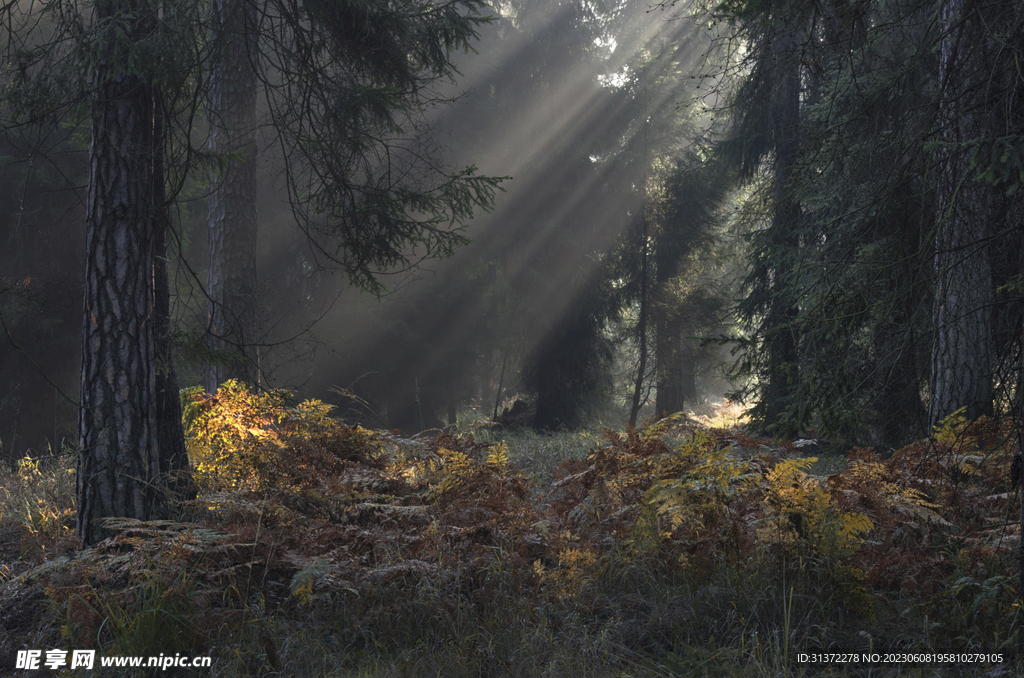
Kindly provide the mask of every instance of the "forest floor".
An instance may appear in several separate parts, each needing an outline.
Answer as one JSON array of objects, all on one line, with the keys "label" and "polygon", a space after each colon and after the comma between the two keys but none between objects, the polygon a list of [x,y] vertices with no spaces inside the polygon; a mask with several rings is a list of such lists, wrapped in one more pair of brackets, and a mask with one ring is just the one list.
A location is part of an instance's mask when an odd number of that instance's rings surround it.
[{"label": "forest floor", "polygon": [[101,669],[90,675],[450,677],[887,676],[1019,676],[1021,609],[1017,591],[1018,499],[1009,486],[1010,457],[1017,442],[1009,422],[949,420],[930,438],[883,456],[862,448],[822,458],[807,455],[808,441],[780,443],[751,437],[735,421],[680,415],[634,428],[548,435],[480,427],[413,438],[340,424],[317,402],[291,406],[237,390],[214,397],[194,394],[186,418],[198,498],[176,503],[173,521],[111,520],[109,539],[83,550],[74,538],[74,455],[22,460],[0,470],[0,675],[47,675],[16,669],[18,650],[95,649],[98,656],[211,657],[209,668]]}]

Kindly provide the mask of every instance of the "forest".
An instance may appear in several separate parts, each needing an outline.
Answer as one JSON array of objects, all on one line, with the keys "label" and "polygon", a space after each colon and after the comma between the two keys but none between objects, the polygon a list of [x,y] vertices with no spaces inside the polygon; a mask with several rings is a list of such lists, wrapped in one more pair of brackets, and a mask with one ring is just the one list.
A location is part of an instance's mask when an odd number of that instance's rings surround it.
[{"label": "forest", "polygon": [[180,675],[495,676],[1015,676],[1024,664],[1024,551],[1020,422],[1024,398],[1024,3],[1002,0],[11,0],[0,7],[0,665],[32,675],[25,649],[95,649],[103,656],[213,656],[213,668],[173,667]]}]

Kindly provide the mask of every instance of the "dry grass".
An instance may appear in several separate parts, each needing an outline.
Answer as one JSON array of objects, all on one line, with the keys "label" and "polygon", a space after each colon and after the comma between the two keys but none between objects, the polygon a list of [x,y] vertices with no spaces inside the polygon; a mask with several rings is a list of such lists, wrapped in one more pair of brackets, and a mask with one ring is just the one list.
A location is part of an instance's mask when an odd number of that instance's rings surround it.
[{"label": "dry grass", "polygon": [[[0,662],[22,647],[98,647],[102,653],[175,653],[214,656],[213,669],[177,675],[393,677],[667,678],[671,676],[770,678],[809,676],[883,678],[1017,675],[1010,660],[1020,621],[1011,579],[1002,574],[1010,553],[975,545],[988,561],[950,551],[934,592],[901,588],[864,590],[853,567],[805,545],[766,541],[705,559],[706,568],[681,567],[679,555],[717,543],[687,528],[674,531],[653,550],[637,547],[637,520],[626,498],[657,442],[621,436],[616,443],[592,433],[546,435],[478,429],[474,441],[449,437],[412,442],[357,431],[341,432],[346,457],[335,457],[329,497],[317,482],[316,464],[334,450],[330,437],[309,438],[306,474],[264,493],[228,491],[204,495],[190,506],[193,523],[123,523],[117,538],[0,587]],[[3,469],[0,484],[0,520],[32,544],[37,564],[67,535],[73,513],[73,465],[68,457]],[[963,664],[861,662],[801,664],[800,653],[929,653],[940,652],[1004,652],[1005,663]],[[737,430],[719,429],[708,441],[754,451],[766,447]],[[616,463],[604,483],[585,485],[587,464]],[[757,493],[715,518],[725,524],[751,510]],[[739,422],[738,411],[692,413],[707,422]],[[11,616],[28,605],[41,616],[19,626]],[[921,521],[918,535],[939,535],[938,527]],[[353,448],[353,436],[364,436],[370,453]],[[752,513],[751,534],[768,519]],[[507,460],[495,452],[498,440],[505,444]],[[769,455],[794,454],[780,447]],[[711,526],[708,514],[693,516]]]},{"label": "dry grass", "polygon": [[27,457],[7,463],[0,463],[0,524],[7,528],[17,526],[29,535],[44,538],[55,538],[70,531],[73,525],[75,510],[75,458],[73,450],[64,450],[62,454],[43,457]]}]

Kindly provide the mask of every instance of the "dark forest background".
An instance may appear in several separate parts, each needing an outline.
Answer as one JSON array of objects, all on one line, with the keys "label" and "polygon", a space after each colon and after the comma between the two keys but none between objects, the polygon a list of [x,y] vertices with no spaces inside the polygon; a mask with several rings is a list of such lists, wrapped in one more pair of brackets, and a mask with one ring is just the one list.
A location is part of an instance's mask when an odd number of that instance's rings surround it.
[{"label": "dark forest background", "polygon": [[[457,243],[404,242],[398,255],[355,270],[340,246],[318,238],[314,210],[294,210],[298,174],[275,117],[273,60],[253,59],[256,78],[219,96],[249,96],[250,117],[232,118],[210,97],[210,119],[191,128],[193,146],[223,155],[182,176],[170,212],[169,262],[175,362],[180,386],[214,386],[228,376],[325,400],[350,420],[408,432],[492,418],[521,399],[529,409],[515,421],[547,431],[679,411],[729,395],[751,408],[754,426],[775,436],[816,435],[843,444],[901,446],[964,406],[970,416],[1012,412],[1021,394],[1021,183],[1024,179],[1021,109],[1021,4],[960,0],[674,3],[512,0],[486,7],[471,50],[452,54],[453,70],[421,87],[429,95],[392,130],[395,157],[428,157],[432,167],[476,166],[481,176],[504,177],[491,205],[477,204]],[[6,129],[0,144],[0,439],[5,457],[77,439],[89,140],[87,119],[70,108]],[[212,232],[235,227],[217,220],[213,206],[248,153],[252,158],[248,245],[215,244]],[[215,139],[243,133],[249,145],[218,147]],[[16,89],[15,68],[4,70],[8,94]],[[407,203],[397,209],[414,220],[418,207]],[[251,262],[224,253],[252,249]],[[227,61],[246,46],[224,47]],[[250,281],[232,293],[232,276]]]}]

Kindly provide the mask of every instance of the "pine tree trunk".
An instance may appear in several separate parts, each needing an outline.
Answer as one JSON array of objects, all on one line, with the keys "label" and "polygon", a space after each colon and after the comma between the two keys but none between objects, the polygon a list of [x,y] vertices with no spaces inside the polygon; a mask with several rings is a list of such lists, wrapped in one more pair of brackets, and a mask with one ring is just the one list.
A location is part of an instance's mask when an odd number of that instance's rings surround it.
[{"label": "pine tree trunk", "polygon": [[683,410],[685,402],[682,386],[682,370],[680,344],[684,324],[680,312],[678,300],[671,290],[671,282],[679,273],[681,266],[678,249],[666,240],[658,240],[655,245],[654,256],[655,275],[651,314],[655,330],[655,343],[656,385],[655,408],[658,414],[672,414]]},{"label": "pine tree trunk", "polygon": [[949,0],[943,9],[943,18],[952,31],[942,43],[940,57],[940,81],[944,84],[940,102],[940,121],[944,146],[940,153],[941,168],[934,269],[935,301],[934,314],[936,333],[932,356],[929,420],[934,425],[962,406],[970,419],[992,411],[992,273],[988,245],[989,225],[996,202],[991,188],[980,184],[973,175],[970,142],[987,138],[985,85],[988,77],[985,61],[984,39],[976,16],[966,20],[967,3],[963,0]]},{"label": "pine tree trunk", "polygon": [[[162,160],[154,134],[154,87],[117,63],[113,38],[100,51],[95,61],[92,136],[86,222],[87,234],[80,424],[80,456],[77,475],[77,532],[87,545],[103,538],[105,532],[95,521],[107,516],[123,516],[146,520],[162,516],[164,498],[155,483],[161,469],[157,387],[157,333],[165,327],[156,307],[153,260],[162,239],[157,232],[162,224],[155,214],[163,206],[154,204],[154,165]],[[97,0],[95,7],[96,23],[122,21],[126,27],[120,38],[137,44],[153,30],[156,15],[139,0]]]},{"label": "pine tree trunk", "polygon": [[257,78],[253,63],[256,53],[255,36],[256,4],[245,0],[214,0],[212,5],[213,41],[209,99],[211,112],[210,149],[221,156],[224,168],[212,178],[208,222],[210,260],[207,287],[210,348],[224,352],[207,362],[205,381],[206,390],[213,393],[223,381],[232,378],[256,384],[256,359],[254,346],[257,326],[256,280],[256,162],[257,152],[255,136]]}]

